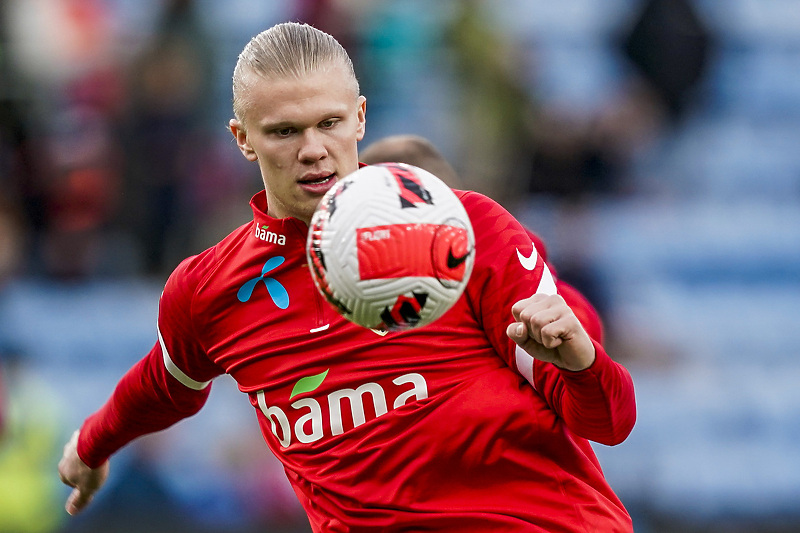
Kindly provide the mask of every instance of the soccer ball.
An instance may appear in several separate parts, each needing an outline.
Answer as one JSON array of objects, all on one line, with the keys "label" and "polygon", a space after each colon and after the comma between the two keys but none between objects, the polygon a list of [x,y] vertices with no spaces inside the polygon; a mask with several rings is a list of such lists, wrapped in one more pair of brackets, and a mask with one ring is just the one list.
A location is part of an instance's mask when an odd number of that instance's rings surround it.
[{"label": "soccer ball", "polygon": [[441,180],[423,169],[403,163],[383,163],[363,167],[341,180],[325,194],[312,218],[306,248],[307,258],[315,285],[324,296],[344,317],[361,326],[382,331],[398,331],[427,325],[441,317],[461,297],[472,271],[474,260],[474,233],[466,211],[455,193]]}]

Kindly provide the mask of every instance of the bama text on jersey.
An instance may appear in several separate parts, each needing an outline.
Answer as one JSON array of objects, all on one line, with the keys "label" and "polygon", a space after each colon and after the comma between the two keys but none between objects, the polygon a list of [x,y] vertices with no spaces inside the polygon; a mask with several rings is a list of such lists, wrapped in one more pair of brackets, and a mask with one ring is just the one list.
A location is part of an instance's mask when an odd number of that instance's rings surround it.
[{"label": "bama text on jersey", "polygon": [[[326,436],[333,436],[343,434],[346,427],[357,427],[365,423],[368,415],[372,418],[376,418],[411,401],[418,401],[428,398],[427,383],[423,376],[417,373],[409,373],[393,379],[384,385],[374,382],[365,383],[354,389],[347,388],[334,391],[323,397],[303,397],[289,404],[287,408],[267,405],[264,390],[256,392],[260,410],[270,422],[272,432],[280,442],[281,447],[286,448],[296,441],[305,444],[315,442]],[[300,381],[317,378],[316,387],[320,386],[328,371],[318,376],[311,376]],[[371,409],[366,409],[368,402]]]}]

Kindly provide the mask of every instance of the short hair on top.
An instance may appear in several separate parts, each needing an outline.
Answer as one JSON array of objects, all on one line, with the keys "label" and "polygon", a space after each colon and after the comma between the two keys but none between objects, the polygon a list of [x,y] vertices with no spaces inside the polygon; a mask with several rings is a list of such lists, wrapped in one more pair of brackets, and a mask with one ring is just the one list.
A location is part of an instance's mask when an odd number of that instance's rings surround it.
[{"label": "short hair on top", "polygon": [[273,26],[263,31],[251,39],[239,55],[233,74],[233,109],[235,117],[243,123],[244,104],[242,94],[246,88],[245,75],[251,73],[266,78],[300,77],[338,61],[352,76],[354,90],[357,96],[360,92],[359,86],[351,58],[342,45],[332,36],[308,24],[293,22],[285,22]]}]

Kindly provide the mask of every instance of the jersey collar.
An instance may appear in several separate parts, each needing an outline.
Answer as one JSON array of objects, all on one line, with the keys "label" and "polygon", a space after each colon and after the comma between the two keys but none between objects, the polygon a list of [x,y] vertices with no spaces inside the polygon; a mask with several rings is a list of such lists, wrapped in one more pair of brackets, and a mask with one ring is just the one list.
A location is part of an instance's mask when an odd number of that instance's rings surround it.
[{"label": "jersey collar", "polygon": [[279,228],[286,229],[293,226],[300,230],[303,235],[309,230],[305,223],[294,217],[278,218],[273,217],[267,214],[268,206],[265,190],[261,190],[252,197],[250,202],[250,206],[253,212],[254,220],[255,224],[259,227],[268,226],[275,229]]}]

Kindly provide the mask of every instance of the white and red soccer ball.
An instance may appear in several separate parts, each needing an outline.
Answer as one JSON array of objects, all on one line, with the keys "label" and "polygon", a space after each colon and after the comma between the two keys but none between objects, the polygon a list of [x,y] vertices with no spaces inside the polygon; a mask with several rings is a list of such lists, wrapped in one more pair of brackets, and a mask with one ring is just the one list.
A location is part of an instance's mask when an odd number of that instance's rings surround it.
[{"label": "white and red soccer ball", "polygon": [[415,166],[399,163],[384,163],[363,167],[338,182],[322,199],[311,221],[306,250],[312,278],[322,294],[347,319],[366,328],[395,331],[424,326],[440,318],[460,298],[470,277],[474,262],[474,234],[468,215],[455,193],[443,182],[432,174]]}]

